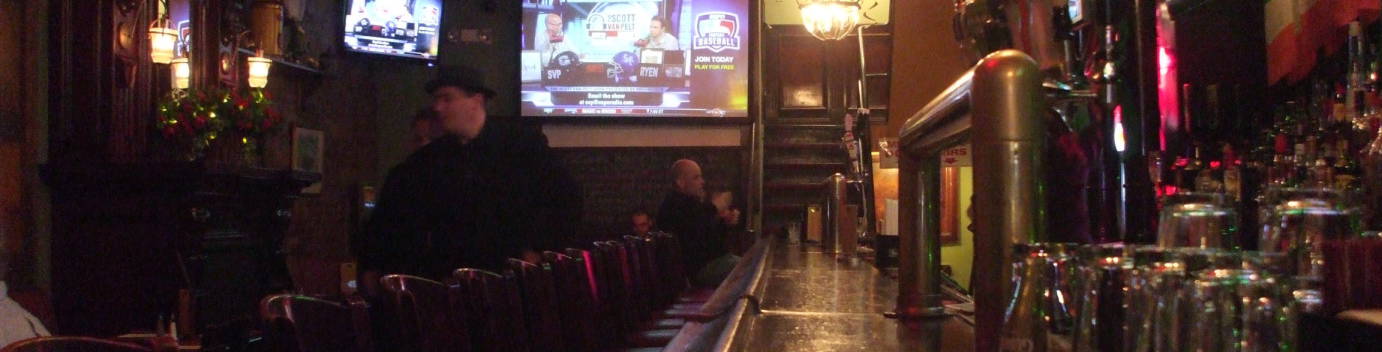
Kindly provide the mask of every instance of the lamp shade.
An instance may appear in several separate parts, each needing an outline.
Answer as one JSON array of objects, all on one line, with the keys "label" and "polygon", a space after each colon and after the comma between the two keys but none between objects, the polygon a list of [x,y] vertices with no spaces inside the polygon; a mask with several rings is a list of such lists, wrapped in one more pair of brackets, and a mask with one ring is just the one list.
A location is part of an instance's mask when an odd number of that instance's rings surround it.
[{"label": "lamp shade", "polygon": [[148,32],[150,44],[150,55],[152,62],[159,64],[169,64],[173,59],[177,38],[176,33],[173,29],[159,26],[149,28]]},{"label": "lamp shade", "polygon": [[178,89],[187,89],[190,85],[190,64],[188,58],[183,57],[172,59],[170,67],[172,74],[172,80],[173,88]]},{"label": "lamp shade", "polygon": [[247,57],[248,69],[248,86],[255,88],[262,88],[267,85],[269,76],[270,69],[272,62],[270,59],[261,56]]},{"label": "lamp shade", "polygon": [[860,12],[860,6],[857,0],[803,0],[800,4],[802,22],[806,30],[815,37],[824,40],[840,40],[849,34],[859,22]]}]

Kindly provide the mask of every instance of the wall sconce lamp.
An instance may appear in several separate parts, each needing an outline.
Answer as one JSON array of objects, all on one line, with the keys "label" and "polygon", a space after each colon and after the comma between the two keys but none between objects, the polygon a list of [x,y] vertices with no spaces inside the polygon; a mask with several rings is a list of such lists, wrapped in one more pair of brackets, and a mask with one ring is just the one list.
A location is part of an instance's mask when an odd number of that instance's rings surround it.
[{"label": "wall sconce lamp", "polygon": [[171,28],[168,16],[168,5],[167,1],[157,1],[158,11],[157,17],[150,25],[148,29],[148,37],[150,45],[150,57],[152,62],[156,64],[167,64],[171,63],[175,56],[177,40],[177,31]]},{"label": "wall sconce lamp", "polygon": [[267,85],[269,78],[269,74],[272,63],[270,59],[264,57],[262,53],[256,53],[256,56],[247,58],[247,64],[248,78],[247,76],[248,85],[253,88],[263,88]]},{"label": "wall sconce lamp", "polygon": [[152,62],[158,64],[170,64],[173,60],[177,38],[176,31],[171,28],[164,27],[161,20],[149,28],[148,33],[150,44],[150,57]]},{"label": "wall sconce lamp", "polygon": [[804,26],[812,36],[822,40],[839,40],[850,34],[859,22],[861,7],[858,0],[797,0],[800,10]]},{"label": "wall sconce lamp", "polygon": [[191,72],[189,59],[186,57],[180,57],[171,60],[170,68],[172,72],[172,84],[174,89],[188,89],[190,86]]}]

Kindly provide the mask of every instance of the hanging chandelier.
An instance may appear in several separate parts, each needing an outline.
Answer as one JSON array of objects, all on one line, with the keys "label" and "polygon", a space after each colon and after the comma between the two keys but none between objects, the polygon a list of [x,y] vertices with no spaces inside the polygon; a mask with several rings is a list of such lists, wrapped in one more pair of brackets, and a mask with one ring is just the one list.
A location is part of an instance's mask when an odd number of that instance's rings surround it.
[{"label": "hanging chandelier", "polygon": [[813,36],[822,40],[838,40],[844,38],[858,25],[861,7],[858,0],[798,0],[802,18],[802,22],[808,32]]}]

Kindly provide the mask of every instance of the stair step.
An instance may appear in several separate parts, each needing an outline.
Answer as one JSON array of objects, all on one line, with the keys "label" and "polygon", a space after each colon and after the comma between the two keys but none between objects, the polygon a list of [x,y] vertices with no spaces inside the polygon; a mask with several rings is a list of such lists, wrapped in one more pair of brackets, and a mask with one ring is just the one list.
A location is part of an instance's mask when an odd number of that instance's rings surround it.
[{"label": "stair step", "polygon": [[793,211],[801,211],[805,210],[806,206],[805,204],[787,203],[789,204],[764,204],[762,209],[766,212],[775,212],[779,213]]},{"label": "stair step", "polygon": [[834,169],[843,170],[847,168],[848,164],[844,162],[794,162],[773,162],[765,163],[764,167],[774,169]]},{"label": "stair step", "polygon": [[817,190],[825,187],[823,182],[816,183],[794,182],[770,182],[763,185],[764,189],[769,190]]},{"label": "stair step", "polygon": [[764,128],[780,130],[786,129],[837,129],[843,132],[843,124],[767,124]]},{"label": "stair step", "polygon": [[771,143],[766,143],[764,148],[773,149],[820,149],[835,150],[842,149],[841,143],[819,142],[773,142]]}]

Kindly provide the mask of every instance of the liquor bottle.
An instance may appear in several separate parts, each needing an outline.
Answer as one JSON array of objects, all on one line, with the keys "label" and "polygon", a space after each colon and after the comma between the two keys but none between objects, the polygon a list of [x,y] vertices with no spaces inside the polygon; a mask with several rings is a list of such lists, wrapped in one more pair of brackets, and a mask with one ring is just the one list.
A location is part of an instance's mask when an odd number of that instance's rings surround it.
[{"label": "liquor bottle", "polygon": [[1271,133],[1273,146],[1271,160],[1267,163],[1268,173],[1268,180],[1270,184],[1278,186],[1283,186],[1287,184],[1291,178],[1290,173],[1292,170],[1288,167],[1291,163],[1291,145],[1289,133],[1291,118],[1291,111],[1295,106],[1295,102],[1287,102],[1285,108],[1277,113],[1279,114]]},{"label": "liquor bottle", "polygon": [[1294,147],[1294,152],[1291,165],[1292,171],[1291,178],[1288,182],[1288,186],[1299,187],[1307,184],[1310,174],[1311,163],[1314,159],[1310,157],[1309,143],[1304,139],[1309,139],[1314,137],[1307,137],[1300,140],[1298,140]]},{"label": "liquor bottle", "polygon": [[1339,138],[1336,142],[1337,158],[1333,161],[1334,175],[1333,183],[1336,188],[1347,190],[1352,190],[1357,188],[1356,180],[1361,170],[1349,147],[1349,139],[1345,138]]},{"label": "liquor bottle", "polygon": [[1204,157],[1201,153],[1201,148],[1197,146],[1194,153],[1194,160],[1191,161],[1191,165],[1197,170],[1195,174],[1195,190],[1198,192],[1215,193],[1221,191],[1219,182],[1215,179],[1214,175],[1215,169],[1208,163],[1204,162]]},{"label": "liquor bottle", "polygon": [[1382,227],[1382,130],[1375,130],[1376,136],[1364,149],[1360,156],[1362,168],[1363,186],[1368,198],[1368,213],[1371,218],[1371,228]]},{"label": "liquor bottle", "polygon": [[1242,174],[1238,159],[1232,145],[1228,143],[1224,143],[1222,147],[1222,163],[1223,173],[1222,180],[1223,189],[1227,196],[1232,202],[1236,203],[1242,199]]},{"label": "liquor bottle", "polygon": [[1192,149],[1190,157],[1185,159],[1184,165],[1182,169],[1182,173],[1180,187],[1187,191],[1199,191],[1200,175],[1205,166],[1201,158],[1199,145],[1195,145]]},{"label": "liquor bottle", "polygon": [[1338,122],[1354,122],[1362,117],[1366,102],[1364,98],[1367,82],[1367,73],[1366,44],[1361,24],[1356,21],[1349,23],[1348,40],[1348,91],[1344,101],[1347,108],[1347,116],[1337,116]]},{"label": "liquor bottle", "polygon": [[1286,187],[1291,186],[1295,178],[1294,157],[1288,150],[1277,154],[1273,161],[1274,176],[1271,183],[1276,186]]},{"label": "liquor bottle", "polygon": [[1307,183],[1307,186],[1312,187],[1331,187],[1334,179],[1334,168],[1322,157],[1317,157],[1313,163],[1311,170],[1311,176]]}]

